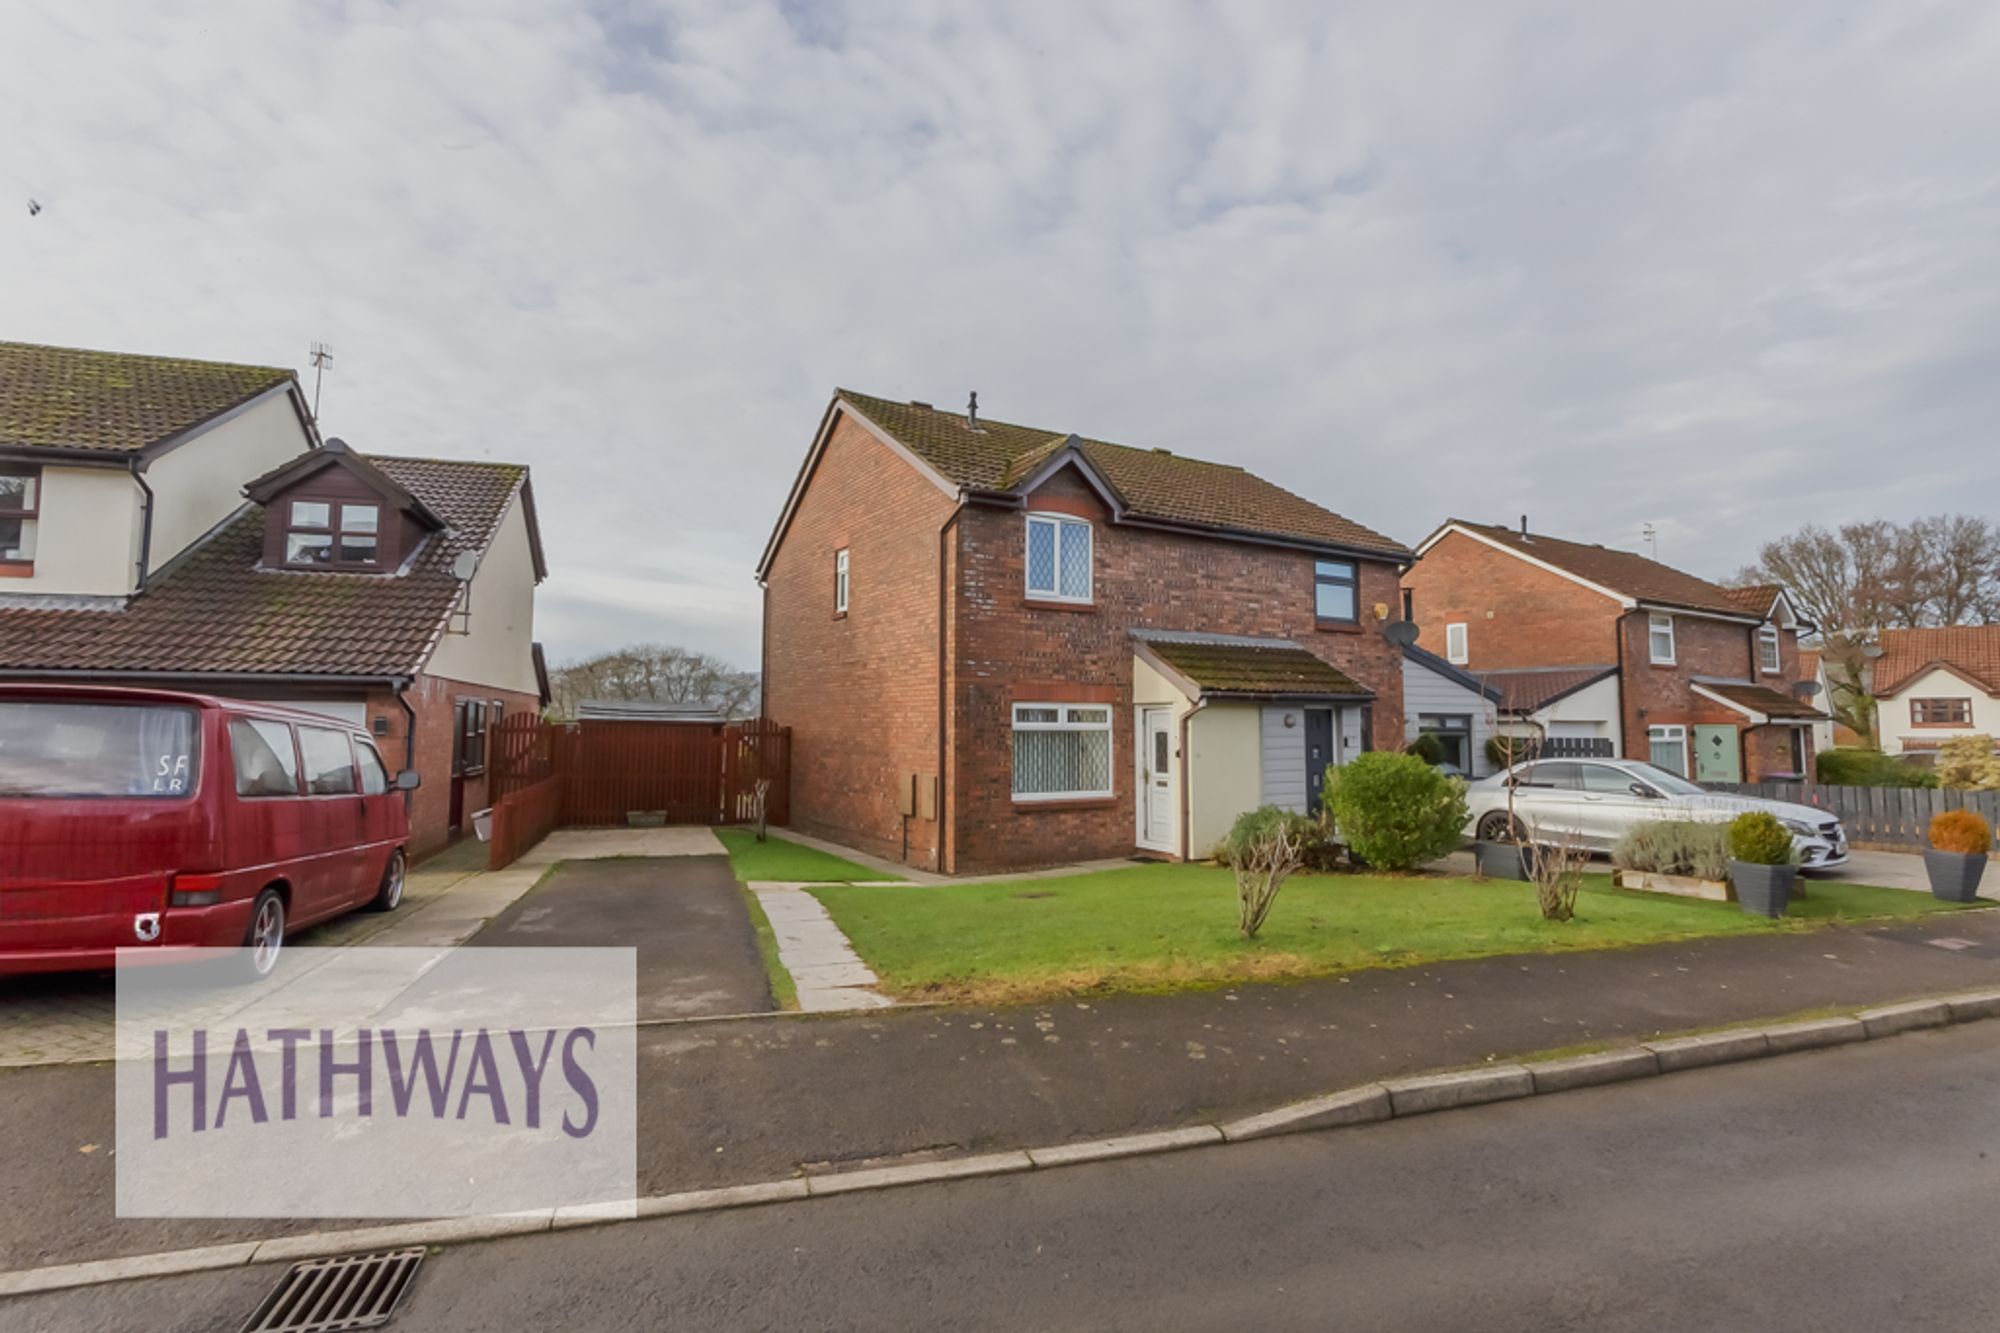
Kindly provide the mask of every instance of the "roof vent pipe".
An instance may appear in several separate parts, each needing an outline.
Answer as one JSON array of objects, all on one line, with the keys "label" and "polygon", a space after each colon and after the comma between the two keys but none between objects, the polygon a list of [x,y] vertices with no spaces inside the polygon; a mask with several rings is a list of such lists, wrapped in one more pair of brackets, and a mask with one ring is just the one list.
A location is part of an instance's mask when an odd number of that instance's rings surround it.
[{"label": "roof vent pipe", "polygon": [[978,426],[977,412],[978,408],[977,394],[975,390],[970,392],[967,411],[968,426],[976,430]]},{"label": "roof vent pipe", "polygon": [[1528,516],[1524,514],[1520,516],[1520,536],[1523,542],[1529,541],[1528,520]]}]

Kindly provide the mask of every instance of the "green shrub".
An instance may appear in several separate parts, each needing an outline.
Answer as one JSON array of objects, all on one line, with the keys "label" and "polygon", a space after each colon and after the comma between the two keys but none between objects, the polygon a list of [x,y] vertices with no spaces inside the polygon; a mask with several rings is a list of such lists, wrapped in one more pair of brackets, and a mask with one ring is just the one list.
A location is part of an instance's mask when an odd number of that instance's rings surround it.
[{"label": "green shrub", "polygon": [[1934,788],[1938,786],[1938,775],[1933,771],[1884,754],[1878,750],[1856,747],[1844,747],[1824,751],[1817,757],[1817,781],[1829,785],[1894,788]]},{"label": "green shrub", "polygon": [[1469,817],[1463,780],[1448,776],[1413,755],[1371,751],[1342,766],[1328,768],[1325,799],[1341,837],[1351,849],[1373,867],[1389,871],[1407,870],[1456,850],[1463,840],[1463,828]]},{"label": "green shrub", "polygon": [[1995,740],[1989,735],[1969,735],[1951,739],[1939,747],[1936,762],[1936,776],[1940,786],[1957,789],[2000,790],[2000,754],[1995,754]]},{"label": "green shrub", "polygon": [[1728,845],[1731,858],[1748,864],[1771,865],[1790,865],[1795,858],[1792,835],[1778,819],[1767,811],[1752,811],[1737,816],[1728,827]]},{"label": "green shrub", "polygon": [[1217,848],[1217,856],[1234,871],[1239,897],[1239,932],[1246,938],[1254,938],[1266,918],[1285,879],[1302,866],[1306,840],[1322,836],[1318,822],[1271,804],[1242,813]]},{"label": "green shrub", "polygon": [[1612,853],[1613,864],[1622,869],[1719,881],[1726,879],[1729,856],[1729,827],[1721,824],[1674,820],[1649,822],[1635,826],[1617,840]]},{"label": "green shrub", "polygon": [[1445,756],[1443,745],[1434,734],[1421,733],[1407,744],[1406,753],[1421,759],[1430,766],[1436,767],[1442,764]]},{"label": "green shrub", "polygon": [[1497,770],[1505,769],[1526,761],[1531,757],[1532,739],[1527,737],[1496,735],[1489,738],[1484,748],[1486,757],[1490,765]]}]

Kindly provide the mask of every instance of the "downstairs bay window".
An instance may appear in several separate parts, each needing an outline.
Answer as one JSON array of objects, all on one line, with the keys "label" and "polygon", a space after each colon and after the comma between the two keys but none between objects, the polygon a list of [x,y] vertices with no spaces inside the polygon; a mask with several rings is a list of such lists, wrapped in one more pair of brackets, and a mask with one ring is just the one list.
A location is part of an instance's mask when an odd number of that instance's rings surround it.
[{"label": "downstairs bay window", "polygon": [[1113,794],[1111,707],[1106,704],[1021,703],[1013,706],[1012,794],[1015,801],[1026,802],[1075,799],[1110,798]]}]

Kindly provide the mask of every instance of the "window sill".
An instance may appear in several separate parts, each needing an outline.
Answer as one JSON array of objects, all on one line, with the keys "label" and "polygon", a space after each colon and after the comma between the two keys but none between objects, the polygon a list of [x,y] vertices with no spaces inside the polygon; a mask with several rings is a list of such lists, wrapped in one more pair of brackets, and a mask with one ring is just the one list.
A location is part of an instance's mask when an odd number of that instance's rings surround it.
[{"label": "window sill", "polygon": [[1647,664],[1654,669],[1668,670],[1677,669],[1678,663],[1670,661],[1651,661]]},{"label": "window sill", "polygon": [[1094,602],[1074,602],[1027,597],[1023,599],[1023,606],[1030,609],[1078,613],[1094,613],[1099,609]]},{"label": "window sill", "polygon": [[33,561],[0,561],[0,577],[25,578],[33,577],[35,570]]},{"label": "window sill", "polygon": [[1315,631],[1329,633],[1358,634],[1362,632],[1360,621],[1315,620]]},{"label": "window sill", "polygon": [[843,610],[832,613],[832,619],[836,621],[846,620],[849,613]]},{"label": "window sill", "polygon": [[1115,807],[1119,803],[1114,795],[1040,800],[1015,798],[1012,803],[1014,811],[1018,814],[1028,814],[1046,812],[1085,810]]}]

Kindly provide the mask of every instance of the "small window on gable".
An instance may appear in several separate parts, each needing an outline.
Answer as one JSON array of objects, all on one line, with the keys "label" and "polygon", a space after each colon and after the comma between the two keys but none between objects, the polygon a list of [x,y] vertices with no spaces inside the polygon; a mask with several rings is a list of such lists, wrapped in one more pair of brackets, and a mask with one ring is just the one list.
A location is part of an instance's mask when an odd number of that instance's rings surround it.
[{"label": "small window on gable", "polygon": [[1654,614],[1649,617],[1649,653],[1651,664],[1672,665],[1676,660],[1674,622],[1671,615]]},{"label": "small window on gable", "polygon": [[1766,674],[1778,674],[1781,670],[1781,660],[1779,631],[1774,625],[1765,625],[1758,631],[1760,670]]},{"label": "small window on gable", "polygon": [[285,536],[285,563],[289,565],[338,568],[377,568],[379,552],[380,505],[301,499],[288,502],[287,525]]},{"label": "small window on gable", "polygon": [[1051,514],[1031,514],[1027,516],[1026,542],[1026,594],[1033,599],[1086,603],[1093,599],[1092,555],[1092,525],[1086,520]]},{"label": "small window on gable", "polygon": [[1449,663],[1455,665],[1466,665],[1469,661],[1468,626],[1464,623],[1451,623],[1446,626],[1446,658]]},{"label": "small window on gable", "polygon": [[848,549],[844,548],[837,551],[835,555],[835,604],[834,609],[836,614],[844,614],[848,611],[850,590],[850,557]]}]

